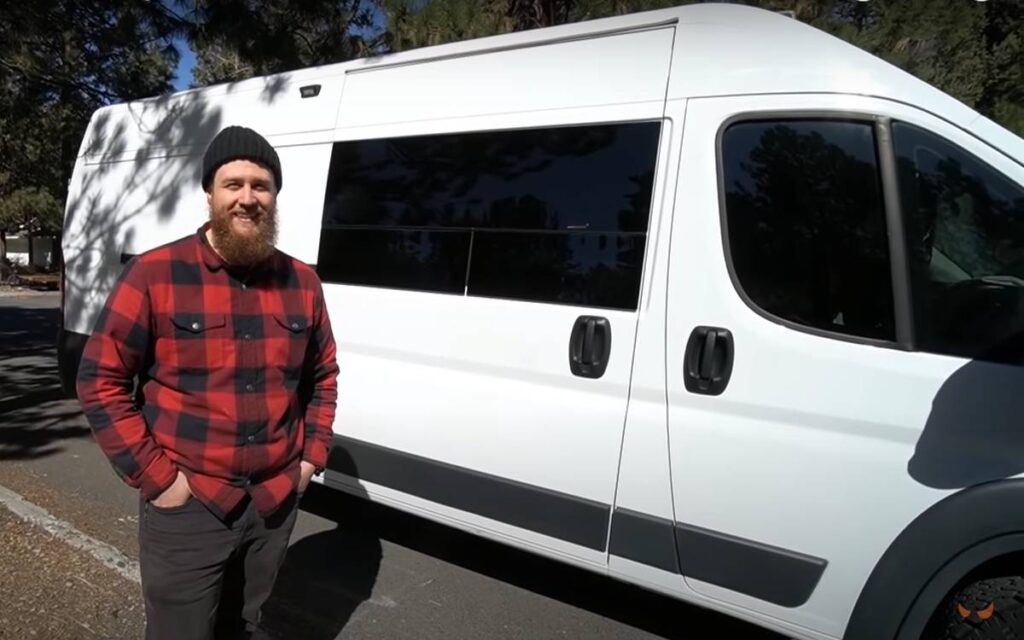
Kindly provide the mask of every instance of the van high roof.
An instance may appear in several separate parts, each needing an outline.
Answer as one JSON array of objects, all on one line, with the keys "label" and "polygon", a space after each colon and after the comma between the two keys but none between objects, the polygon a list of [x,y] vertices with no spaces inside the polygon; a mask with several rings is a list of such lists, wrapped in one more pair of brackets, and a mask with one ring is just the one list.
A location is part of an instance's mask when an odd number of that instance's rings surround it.
[{"label": "van high roof", "polygon": [[[744,5],[707,3],[677,7],[475,39],[337,63],[190,90],[131,103],[156,116],[178,101],[205,100],[257,91],[264,95],[276,91],[298,91],[298,87],[314,82],[322,84],[354,74],[372,73],[376,70],[623,33],[675,27],[669,86],[665,97],[669,100],[714,96],[786,93],[839,93],[880,97],[915,105],[975,134],[1006,135],[1006,130],[959,101],[892,64],[819,29],[779,13]],[[1024,141],[1008,150],[1019,163],[1024,159]],[[123,104],[100,109],[109,116],[127,106]],[[606,56],[616,56],[615,44],[610,41]]]}]

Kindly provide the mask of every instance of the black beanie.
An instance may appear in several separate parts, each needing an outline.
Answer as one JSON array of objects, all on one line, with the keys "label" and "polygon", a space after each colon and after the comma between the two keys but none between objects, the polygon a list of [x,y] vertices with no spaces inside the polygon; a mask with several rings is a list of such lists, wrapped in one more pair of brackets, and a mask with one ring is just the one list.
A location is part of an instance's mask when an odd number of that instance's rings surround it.
[{"label": "black beanie", "polygon": [[204,191],[208,191],[216,170],[224,163],[239,159],[246,159],[266,165],[273,172],[277,191],[282,189],[282,173],[278,155],[268,141],[252,129],[239,126],[229,126],[218,133],[210,143],[203,158],[202,185]]}]

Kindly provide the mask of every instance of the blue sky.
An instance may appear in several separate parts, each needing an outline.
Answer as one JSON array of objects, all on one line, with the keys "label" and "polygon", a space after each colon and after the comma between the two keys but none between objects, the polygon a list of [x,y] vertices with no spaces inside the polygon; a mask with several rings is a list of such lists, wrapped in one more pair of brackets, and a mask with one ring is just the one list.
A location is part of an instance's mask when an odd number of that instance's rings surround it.
[{"label": "blue sky", "polygon": [[178,38],[173,42],[181,54],[179,63],[175,72],[175,77],[172,83],[176,90],[187,89],[192,79],[192,70],[195,64],[195,55],[184,38]]}]

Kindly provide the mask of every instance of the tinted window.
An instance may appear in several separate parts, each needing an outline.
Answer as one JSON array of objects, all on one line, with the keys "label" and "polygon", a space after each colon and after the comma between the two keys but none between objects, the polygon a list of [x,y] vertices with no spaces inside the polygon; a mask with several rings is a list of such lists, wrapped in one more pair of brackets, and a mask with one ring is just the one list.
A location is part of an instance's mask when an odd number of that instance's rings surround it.
[{"label": "tinted window", "polygon": [[904,215],[913,284],[916,337],[920,349],[944,354],[1001,359],[1021,351],[1015,346],[1024,328],[1024,189],[961,149],[932,134],[906,124],[894,123],[893,130],[900,180],[900,196]]},{"label": "tinted window", "polygon": [[636,308],[660,128],[660,123],[625,124],[452,134],[406,138],[339,142],[334,146],[326,195],[318,270],[325,281],[406,288],[559,303],[620,308]]},{"label": "tinted window", "polygon": [[423,226],[556,230],[582,228],[605,231],[646,231],[659,123],[632,124],[453,134],[337,143],[333,152],[326,197],[324,223],[330,225]]},{"label": "tinted window", "polygon": [[633,308],[637,305],[644,245],[644,234],[550,234],[498,232],[477,232],[473,247],[473,265],[469,280],[468,294],[473,295],[532,300],[584,306]]},{"label": "tinted window", "polygon": [[753,304],[778,317],[808,327],[860,337],[894,340],[894,316],[886,226],[872,124],[867,123],[815,120],[741,122],[730,126],[723,135],[722,154],[729,250],[738,283]]},{"label": "tinted window", "polygon": [[331,275],[327,280],[341,281],[351,284],[462,294],[465,289],[466,268],[469,252],[470,232],[352,228],[323,229],[317,269],[319,273]]}]

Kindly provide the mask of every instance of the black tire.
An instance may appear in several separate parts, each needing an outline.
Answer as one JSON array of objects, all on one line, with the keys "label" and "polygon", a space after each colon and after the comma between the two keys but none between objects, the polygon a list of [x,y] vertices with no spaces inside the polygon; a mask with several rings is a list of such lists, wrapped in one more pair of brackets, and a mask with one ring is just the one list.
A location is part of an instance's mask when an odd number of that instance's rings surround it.
[{"label": "black tire", "polygon": [[936,613],[922,640],[1024,640],[1024,576],[1009,576],[983,580],[972,583],[963,588],[946,601]]}]

